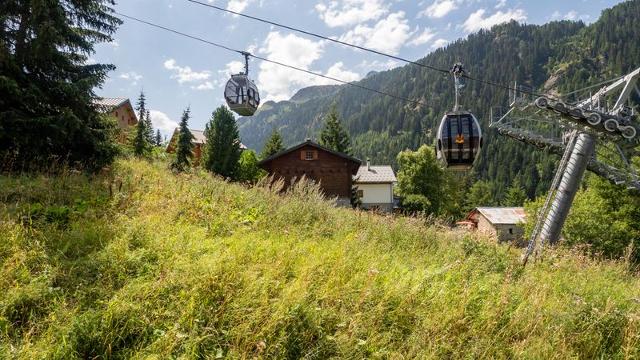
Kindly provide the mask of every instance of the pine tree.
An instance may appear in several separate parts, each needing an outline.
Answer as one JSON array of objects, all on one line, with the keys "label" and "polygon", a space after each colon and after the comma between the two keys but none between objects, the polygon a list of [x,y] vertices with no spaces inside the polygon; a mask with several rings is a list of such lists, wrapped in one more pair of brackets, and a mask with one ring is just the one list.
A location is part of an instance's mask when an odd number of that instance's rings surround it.
[{"label": "pine tree", "polygon": [[176,159],[172,164],[172,168],[178,171],[185,171],[190,165],[190,161],[193,156],[193,150],[194,146],[193,141],[194,137],[188,127],[188,122],[190,118],[190,110],[188,107],[183,113],[179,126],[179,130],[176,153]]},{"label": "pine tree", "polygon": [[162,146],[163,142],[163,139],[161,133],[159,129],[156,130],[155,141],[155,145],[159,147]]},{"label": "pine tree", "polygon": [[12,158],[11,168],[48,168],[51,161],[57,159],[92,170],[96,170],[111,162],[117,153],[115,144],[116,126],[113,120],[101,115],[93,102],[96,98],[94,90],[102,85],[108,72],[114,69],[113,65],[86,63],[96,43],[109,42],[121,21],[113,15],[113,0],[71,1],[32,1],[2,0],[0,7],[0,89],[0,159]]},{"label": "pine tree", "polygon": [[136,133],[133,142],[134,154],[137,156],[144,156],[148,155],[151,145],[148,138],[149,130],[147,127],[147,122],[148,112],[146,108],[146,98],[144,92],[141,91],[136,105],[136,109],[138,112],[138,122],[136,126]]},{"label": "pine tree", "polygon": [[471,187],[466,197],[466,210],[470,210],[476,207],[486,206],[490,206],[495,205],[496,202],[493,199],[492,195],[491,186],[489,182],[485,181],[476,181]]},{"label": "pine tree", "polygon": [[324,127],[321,132],[320,139],[320,144],[335,151],[351,155],[351,142],[348,134],[341,124],[336,108],[334,106],[326,117]]},{"label": "pine tree", "polygon": [[147,142],[151,148],[155,143],[155,133],[153,127],[153,125],[151,119],[150,110],[146,109],[145,122],[145,128],[147,132],[146,134],[146,138]]},{"label": "pine tree", "polygon": [[274,128],[271,135],[267,141],[263,149],[261,156],[262,159],[265,159],[275,154],[284,150],[284,146],[280,132],[275,128]]},{"label": "pine tree", "polygon": [[214,112],[206,130],[207,143],[204,164],[205,169],[222,176],[236,180],[238,171],[238,164],[241,154],[239,133],[234,116],[227,107],[221,106]]},{"label": "pine tree", "polygon": [[525,190],[521,184],[519,177],[515,177],[513,182],[511,186],[507,190],[505,197],[502,202],[503,206],[515,206],[519,207],[524,205],[524,203],[528,198]]}]

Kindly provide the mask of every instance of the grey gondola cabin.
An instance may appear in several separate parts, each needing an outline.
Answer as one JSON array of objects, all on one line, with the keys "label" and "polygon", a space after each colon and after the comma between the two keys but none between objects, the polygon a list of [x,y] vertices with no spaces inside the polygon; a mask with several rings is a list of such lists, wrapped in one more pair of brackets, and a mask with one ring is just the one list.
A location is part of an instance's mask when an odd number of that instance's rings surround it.
[{"label": "grey gondola cabin", "polygon": [[224,96],[229,109],[241,116],[252,116],[256,111],[260,104],[260,97],[258,89],[254,82],[248,77],[249,71],[249,53],[242,52],[242,55],[245,56],[245,73],[233,74],[226,84],[224,92]]},{"label": "grey gondola cabin", "polygon": [[478,121],[472,113],[465,111],[453,111],[445,114],[442,120],[438,131],[436,149],[438,159],[444,163],[447,168],[454,170],[470,170],[477,157],[482,146],[482,136],[480,127]]}]

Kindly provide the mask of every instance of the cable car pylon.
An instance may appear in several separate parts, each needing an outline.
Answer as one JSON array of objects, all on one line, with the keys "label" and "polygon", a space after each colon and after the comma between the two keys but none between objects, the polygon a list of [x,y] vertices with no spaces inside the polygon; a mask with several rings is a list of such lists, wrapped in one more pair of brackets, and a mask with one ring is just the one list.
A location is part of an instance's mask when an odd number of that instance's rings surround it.
[{"label": "cable car pylon", "polygon": [[[640,89],[636,86],[640,73],[640,67],[634,71],[620,78],[612,84],[604,87],[584,101],[571,105],[559,100],[553,100],[548,97],[539,97],[532,103],[519,98],[515,93],[509,111],[490,126],[497,128],[499,133],[541,148],[549,148],[556,152],[563,148],[564,152],[546,199],[545,203],[538,213],[538,220],[522,258],[524,265],[539,246],[543,247],[546,243],[553,244],[557,243],[561,236],[561,232],[584,174],[587,169],[617,185],[625,184],[628,188],[640,191],[640,180],[628,158],[637,154],[632,150],[640,144],[637,134],[640,128],[633,110],[626,105],[634,88],[640,95]],[[509,120],[517,116],[527,120],[538,117],[549,123],[554,122],[571,131],[571,136],[566,145],[538,134],[513,126]],[[626,169],[602,163],[595,157],[598,140],[603,141],[613,141]],[[611,110],[603,106],[605,96],[609,96],[623,88]],[[631,155],[625,153],[625,148]]]}]

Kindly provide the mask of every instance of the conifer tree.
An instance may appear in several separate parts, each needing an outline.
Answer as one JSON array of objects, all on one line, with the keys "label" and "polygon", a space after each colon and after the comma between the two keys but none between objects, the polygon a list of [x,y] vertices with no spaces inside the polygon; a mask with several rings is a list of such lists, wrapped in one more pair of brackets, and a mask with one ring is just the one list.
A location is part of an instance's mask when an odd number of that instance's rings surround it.
[{"label": "conifer tree", "polygon": [[267,141],[264,147],[261,156],[263,160],[279,152],[284,150],[284,146],[280,132],[275,128],[274,128],[271,135]]},{"label": "conifer tree", "polygon": [[351,155],[351,144],[349,135],[343,127],[339,118],[336,108],[333,107],[325,119],[325,124],[320,136],[320,144],[335,151]]},{"label": "conifer tree", "polygon": [[77,164],[87,169],[96,170],[112,161],[117,152],[114,141],[116,132],[115,122],[100,114],[94,102],[96,97],[93,91],[102,85],[108,72],[114,69],[113,65],[86,63],[96,43],[109,42],[121,21],[113,15],[113,0],[69,1],[32,1],[2,0],[0,4],[0,89],[0,160],[10,155],[13,167],[26,167],[37,168],[48,165],[54,159],[62,159],[70,164]]},{"label": "conifer tree", "polygon": [[204,165],[206,169],[221,176],[230,178],[236,180],[238,172],[238,164],[241,154],[239,133],[234,116],[226,106],[221,106],[213,112],[212,117],[206,129],[207,144]]},{"label": "conifer tree", "polygon": [[143,156],[147,155],[150,149],[151,145],[148,136],[149,130],[147,127],[147,118],[149,113],[146,108],[146,98],[144,92],[141,91],[136,105],[136,109],[138,112],[138,122],[136,126],[136,132],[133,141],[134,154],[137,156]]},{"label": "conifer tree", "polygon": [[156,144],[155,143],[155,131],[154,133],[153,125],[151,119],[150,110],[148,109],[146,110],[145,121],[145,128],[147,132],[146,135],[147,142],[150,146],[151,147]]},{"label": "conifer tree", "polygon": [[188,127],[188,122],[190,118],[190,108],[187,108],[183,113],[179,127],[179,131],[176,149],[176,159],[172,164],[172,168],[178,171],[185,171],[190,166],[190,162],[193,156],[193,150],[194,146],[193,141],[194,137]]},{"label": "conifer tree", "polygon": [[524,203],[528,198],[525,190],[521,184],[519,177],[515,177],[511,186],[507,190],[505,197],[502,202],[504,206],[516,206],[518,207],[523,206]]},{"label": "conifer tree", "polygon": [[163,141],[161,133],[159,129],[156,130],[155,140],[155,142],[154,140],[156,146],[162,146]]}]

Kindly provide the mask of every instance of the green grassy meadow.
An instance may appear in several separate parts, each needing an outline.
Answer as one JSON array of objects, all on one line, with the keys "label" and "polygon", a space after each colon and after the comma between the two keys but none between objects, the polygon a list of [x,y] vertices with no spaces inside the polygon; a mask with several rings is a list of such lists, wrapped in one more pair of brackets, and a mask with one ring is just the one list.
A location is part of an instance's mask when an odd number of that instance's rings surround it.
[{"label": "green grassy meadow", "polygon": [[144,359],[287,358],[291,359],[362,358],[389,359],[430,358],[607,358],[640,359],[640,280],[625,261],[603,261],[582,256],[580,252],[563,249],[546,250],[544,259],[523,269],[519,262],[520,251],[484,238],[431,225],[417,219],[386,217],[332,207],[312,186],[303,184],[283,195],[261,184],[250,189],[198,172],[174,176],[163,163],[120,159],[108,174],[90,176],[69,171],[56,175],[0,176],[0,358],[13,359]]}]

